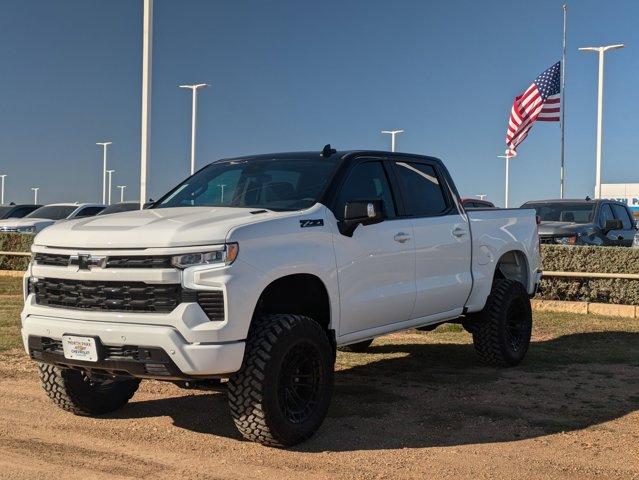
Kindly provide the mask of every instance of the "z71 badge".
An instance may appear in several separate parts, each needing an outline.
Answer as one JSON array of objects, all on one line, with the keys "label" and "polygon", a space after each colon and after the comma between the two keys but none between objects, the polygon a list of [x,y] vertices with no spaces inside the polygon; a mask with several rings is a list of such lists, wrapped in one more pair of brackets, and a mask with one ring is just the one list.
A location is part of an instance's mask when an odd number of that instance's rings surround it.
[{"label": "z71 badge", "polygon": [[323,226],[324,224],[323,219],[306,219],[304,220],[300,220],[300,227],[302,228]]}]

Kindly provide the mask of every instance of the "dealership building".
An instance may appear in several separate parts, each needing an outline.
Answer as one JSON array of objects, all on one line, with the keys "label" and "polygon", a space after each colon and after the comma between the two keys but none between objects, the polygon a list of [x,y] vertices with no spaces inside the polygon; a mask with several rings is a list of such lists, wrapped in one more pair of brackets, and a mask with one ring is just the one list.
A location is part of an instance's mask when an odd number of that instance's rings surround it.
[{"label": "dealership building", "polygon": [[639,216],[639,183],[633,183],[625,184],[619,183],[609,184],[601,183],[601,197],[607,199],[613,199],[627,204],[630,208],[635,216]]}]

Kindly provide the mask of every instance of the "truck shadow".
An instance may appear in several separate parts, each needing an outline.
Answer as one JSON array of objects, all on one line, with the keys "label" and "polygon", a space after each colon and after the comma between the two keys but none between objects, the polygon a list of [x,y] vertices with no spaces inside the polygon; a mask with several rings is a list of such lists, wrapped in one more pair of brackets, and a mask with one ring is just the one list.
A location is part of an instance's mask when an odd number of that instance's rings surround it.
[{"label": "truck shadow", "polygon": [[[343,451],[456,445],[513,441],[591,427],[620,417],[639,409],[639,334],[619,331],[574,334],[532,343],[528,356],[522,365],[507,370],[480,366],[470,344],[430,343],[390,343],[391,337],[363,354],[340,354],[333,401],[328,417],[317,434],[307,442],[294,448],[299,451]],[[213,393],[133,403],[112,417],[131,418],[171,416],[176,426],[193,431],[240,439],[228,412],[225,393]]]}]

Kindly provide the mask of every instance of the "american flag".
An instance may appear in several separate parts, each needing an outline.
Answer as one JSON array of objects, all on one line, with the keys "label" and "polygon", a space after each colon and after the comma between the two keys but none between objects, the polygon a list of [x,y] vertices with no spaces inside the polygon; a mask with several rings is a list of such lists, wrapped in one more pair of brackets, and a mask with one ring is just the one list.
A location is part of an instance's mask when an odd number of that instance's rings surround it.
[{"label": "american flag", "polygon": [[535,121],[560,121],[561,87],[561,62],[557,62],[545,71],[529,86],[525,92],[515,98],[511,110],[506,137],[507,150],[505,155],[515,156],[517,147],[523,142]]}]

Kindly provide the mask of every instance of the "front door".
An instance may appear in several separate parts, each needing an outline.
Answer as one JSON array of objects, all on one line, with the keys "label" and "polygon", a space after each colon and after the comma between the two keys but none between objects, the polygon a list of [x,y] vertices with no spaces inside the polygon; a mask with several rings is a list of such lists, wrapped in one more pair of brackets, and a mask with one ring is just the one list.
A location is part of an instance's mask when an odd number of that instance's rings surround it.
[{"label": "front door", "polygon": [[408,320],[413,307],[415,296],[415,256],[412,224],[410,219],[398,219],[395,199],[389,183],[387,172],[383,162],[377,159],[362,159],[350,172],[338,195],[334,212],[338,220],[342,219],[346,202],[361,200],[382,200],[386,219],[380,223],[357,227],[351,237],[336,232],[334,237],[341,310],[339,332],[340,336]]}]

